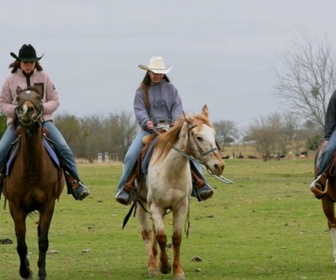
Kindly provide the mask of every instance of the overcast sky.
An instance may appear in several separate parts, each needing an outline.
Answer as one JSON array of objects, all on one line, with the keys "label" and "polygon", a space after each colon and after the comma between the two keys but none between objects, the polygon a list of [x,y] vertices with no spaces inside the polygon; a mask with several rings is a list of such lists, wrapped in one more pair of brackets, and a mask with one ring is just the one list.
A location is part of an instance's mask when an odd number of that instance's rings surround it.
[{"label": "overcast sky", "polygon": [[330,0],[203,0],[171,0],[167,1],[125,0],[59,0],[55,1],[37,0],[1,0],[0,35],[0,78],[1,84],[10,73],[8,66],[13,60],[9,53],[13,52],[17,53],[23,44],[30,43],[36,48],[38,57],[44,53],[41,64],[52,79],[61,97],[61,106],[57,112],[72,114],[79,116],[106,115],[123,111],[133,112],[133,97],[146,71],[138,69],[138,64],[147,64],[150,57],[154,55],[164,56],[167,66],[174,66],[168,76],[177,88],[184,104],[184,109],[189,113],[199,113],[202,106],[207,103],[212,121],[229,120],[243,127],[260,117],[282,110],[280,100],[275,97],[274,87],[277,82],[275,68],[281,73],[283,67],[276,53],[290,49],[302,29],[312,36],[321,40],[327,38],[335,50],[336,46],[336,1]]}]

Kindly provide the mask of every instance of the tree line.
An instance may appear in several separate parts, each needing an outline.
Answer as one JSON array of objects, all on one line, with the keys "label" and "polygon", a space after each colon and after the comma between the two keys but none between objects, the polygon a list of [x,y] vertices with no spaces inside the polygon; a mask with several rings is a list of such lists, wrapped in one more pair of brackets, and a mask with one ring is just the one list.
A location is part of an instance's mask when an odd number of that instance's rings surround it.
[{"label": "tree line", "polygon": [[[231,120],[223,120],[214,122],[217,134],[217,141],[225,152],[225,147],[233,143],[247,142],[254,146],[256,151],[264,160],[268,160],[272,154],[285,155],[288,151],[288,147],[298,142],[307,150],[315,150],[323,139],[324,119],[329,99],[335,88],[336,82],[334,57],[331,44],[327,40],[321,41],[302,32],[288,50],[277,54],[284,67],[279,72],[275,68],[278,78],[278,82],[270,94],[275,94],[282,102],[282,110],[252,121],[248,127],[239,130],[237,124]],[[77,158],[85,158],[92,162],[97,158],[98,153],[107,153],[112,159],[121,161],[139,129],[132,112],[118,112],[103,116],[88,116],[80,118],[70,114],[56,115],[56,124]],[[2,136],[6,128],[6,120],[4,116],[0,116],[0,136]]]},{"label": "tree line", "polygon": [[[91,163],[98,159],[98,154],[107,154],[111,160],[118,161],[122,161],[124,156],[137,133],[139,128],[134,118],[132,113],[122,112],[120,113],[112,113],[106,116],[89,116],[80,118],[69,114],[56,115],[55,121],[56,125],[68,143],[77,158],[86,159]],[[305,143],[304,149],[315,149],[321,140],[321,131],[314,126],[311,121],[307,121],[304,127],[299,126],[297,119],[293,118],[289,113],[285,114],[274,113],[274,114],[256,120],[250,124],[247,130],[240,131],[236,123],[230,120],[226,120],[218,121],[213,123],[216,129],[216,135],[217,141],[221,147],[224,155],[226,147],[237,142],[247,142],[254,146],[256,151],[263,159],[268,160],[273,154],[287,154],[289,145],[296,143]],[[0,115],[0,135],[4,134],[6,127],[6,118]]]}]

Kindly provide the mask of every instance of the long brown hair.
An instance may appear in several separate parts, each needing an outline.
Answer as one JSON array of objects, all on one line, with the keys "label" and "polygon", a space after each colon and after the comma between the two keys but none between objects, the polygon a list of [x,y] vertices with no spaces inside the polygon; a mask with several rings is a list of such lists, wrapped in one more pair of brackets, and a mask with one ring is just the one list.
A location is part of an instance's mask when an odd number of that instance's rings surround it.
[{"label": "long brown hair", "polygon": [[[11,73],[15,73],[16,72],[19,67],[20,69],[20,62],[22,61],[18,60],[16,60],[10,64],[9,67],[9,68],[13,68],[11,72]],[[42,71],[43,69],[39,62],[37,61],[36,60],[35,67],[37,70],[38,71]]]},{"label": "long brown hair", "polygon": [[[147,71],[145,76],[144,77],[143,81],[141,83],[140,87],[142,88],[144,96],[145,104],[145,105],[148,111],[149,111],[150,107],[149,96],[148,92],[150,83],[151,81],[149,73],[149,71]],[[163,78],[166,82],[170,82],[170,81],[167,75],[165,73],[163,77]]]}]

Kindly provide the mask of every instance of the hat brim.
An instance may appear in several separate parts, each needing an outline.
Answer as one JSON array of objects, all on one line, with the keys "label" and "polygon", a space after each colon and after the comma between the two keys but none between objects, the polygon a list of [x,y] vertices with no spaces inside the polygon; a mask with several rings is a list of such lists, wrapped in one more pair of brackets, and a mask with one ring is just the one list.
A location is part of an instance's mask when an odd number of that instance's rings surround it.
[{"label": "hat brim", "polygon": [[150,71],[156,74],[168,74],[173,67],[168,68],[164,69],[157,69],[149,68],[148,66],[140,64],[139,66],[138,64],[138,67],[144,70]]},{"label": "hat brim", "polygon": [[24,61],[31,61],[29,62],[34,61],[38,61],[42,58],[44,54],[40,57],[32,58],[22,58],[22,59],[17,56],[17,55],[12,52],[11,51],[10,55],[17,60]]}]

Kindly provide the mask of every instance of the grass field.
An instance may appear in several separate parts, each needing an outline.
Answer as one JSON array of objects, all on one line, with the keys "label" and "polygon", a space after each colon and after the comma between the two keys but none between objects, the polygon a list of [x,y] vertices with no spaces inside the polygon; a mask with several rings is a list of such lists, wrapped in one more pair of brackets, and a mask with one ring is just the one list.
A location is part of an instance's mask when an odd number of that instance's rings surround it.
[{"label": "grass field", "polygon": [[[224,175],[234,181],[234,185],[226,185],[209,176],[209,181],[215,189],[215,196],[210,200],[200,203],[193,199],[191,209],[190,219],[191,225],[189,237],[184,236],[182,247],[182,262],[188,280],[213,279],[336,279],[336,270],[333,264],[331,241],[327,228],[327,223],[321,209],[321,204],[310,192],[308,186],[313,177],[312,170],[312,160],[288,160],[264,162],[260,160],[247,160],[227,160]],[[47,264],[48,280],[110,279],[119,280],[153,279],[147,274],[145,248],[140,236],[140,228],[135,218],[131,218],[124,230],[120,229],[123,219],[129,208],[114,202],[115,188],[121,172],[121,165],[116,163],[110,164],[79,165],[82,180],[91,187],[92,194],[82,202],[76,201],[64,191],[56,207],[49,238],[50,242]],[[18,275],[18,260],[13,223],[7,209],[0,211],[0,238],[11,238],[15,243],[10,245],[0,245],[0,279],[20,279]],[[29,248],[29,259],[36,278],[37,272],[37,250],[36,223],[38,216],[27,219],[27,241]],[[171,215],[166,219],[167,231],[171,235]],[[155,279],[173,279],[172,274],[159,276]],[[202,262],[191,262],[193,256],[200,256]]]}]

